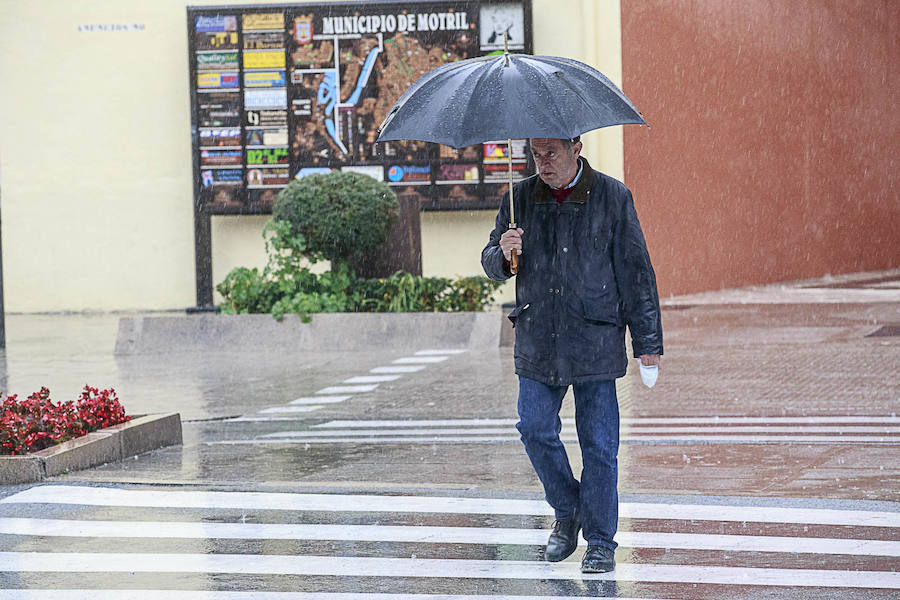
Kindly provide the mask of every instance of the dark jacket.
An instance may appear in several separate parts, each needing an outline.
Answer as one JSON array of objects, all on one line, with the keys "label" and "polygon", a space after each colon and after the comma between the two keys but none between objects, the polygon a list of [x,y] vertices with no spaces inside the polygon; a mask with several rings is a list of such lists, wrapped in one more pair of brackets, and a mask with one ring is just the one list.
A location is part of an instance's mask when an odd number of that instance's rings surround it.
[{"label": "dark jacket", "polygon": [[[514,185],[515,224],[523,230],[523,249],[516,278],[516,308],[508,315],[516,330],[515,355],[516,374],[550,385],[568,385],[583,381],[618,378],[626,373],[627,361],[624,341],[625,325],[631,330],[634,355],[663,353],[661,320],[656,280],[630,191],[622,183],[595,170],[583,159],[583,173],[568,198],[558,206],[548,187],[536,174]],[[484,272],[495,281],[510,278],[498,240],[509,227],[509,200],[505,194],[489,241],[481,254]]]}]

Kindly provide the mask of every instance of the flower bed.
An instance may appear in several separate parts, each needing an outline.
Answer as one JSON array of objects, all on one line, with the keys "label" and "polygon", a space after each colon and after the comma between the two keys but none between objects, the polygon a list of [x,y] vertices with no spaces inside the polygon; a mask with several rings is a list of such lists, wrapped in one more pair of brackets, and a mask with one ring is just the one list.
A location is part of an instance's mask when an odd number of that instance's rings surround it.
[{"label": "flower bed", "polygon": [[65,441],[83,436],[89,432],[129,421],[132,417],[126,416],[113,388],[101,390],[86,385],[78,400],[55,404],[50,398],[50,390],[43,387],[23,401],[17,401],[17,395],[8,395],[0,406],[0,455],[17,455],[38,451]]}]

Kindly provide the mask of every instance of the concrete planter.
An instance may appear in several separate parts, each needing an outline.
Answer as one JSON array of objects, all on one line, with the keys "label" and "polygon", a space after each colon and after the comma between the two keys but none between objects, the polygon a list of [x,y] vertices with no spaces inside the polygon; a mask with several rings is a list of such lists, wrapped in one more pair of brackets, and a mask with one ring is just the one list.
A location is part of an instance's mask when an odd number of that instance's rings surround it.
[{"label": "concrete planter", "polygon": [[34,453],[22,456],[0,456],[0,484],[11,484],[35,482],[70,471],[82,469],[120,460],[159,448],[182,443],[181,419],[178,413],[143,415],[123,424],[92,432],[86,435]]},{"label": "concrete planter", "polygon": [[501,329],[509,328],[504,340],[512,330],[505,316],[497,312],[463,312],[459,313],[323,313],[311,315],[311,322],[303,323],[298,315],[288,315],[279,323],[270,314],[226,315],[206,313],[172,317],[124,317],[120,319],[115,354],[120,355],[137,355],[174,352],[246,352],[261,351],[284,352],[323,349],[352,351],[370,348],[461,348],[478,349],[497,348],[501,343]]}]

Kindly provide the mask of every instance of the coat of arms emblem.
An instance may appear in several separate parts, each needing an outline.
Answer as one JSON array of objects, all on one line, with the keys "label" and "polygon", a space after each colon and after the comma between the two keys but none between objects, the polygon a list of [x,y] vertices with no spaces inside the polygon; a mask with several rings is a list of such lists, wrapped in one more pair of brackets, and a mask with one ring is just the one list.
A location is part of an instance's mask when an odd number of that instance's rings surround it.
[{"label": "coat of arms emblem", "polygon": [[313,19],[311,15],[303,15],[294,18],[293,36],[297,43],[302,45],[310,43],[313,38]]}]

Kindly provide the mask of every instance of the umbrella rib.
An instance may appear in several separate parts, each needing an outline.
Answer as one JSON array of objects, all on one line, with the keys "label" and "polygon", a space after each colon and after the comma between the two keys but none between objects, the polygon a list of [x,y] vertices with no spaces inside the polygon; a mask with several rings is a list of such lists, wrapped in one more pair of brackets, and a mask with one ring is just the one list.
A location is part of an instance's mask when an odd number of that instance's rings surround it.
[{"label": "umbrella rib", "polygon": [[407,89],[397,100],[391,110],[378,128],[379,133],[384,133],[390,125],[396,115],[403,110],[409,100],[422,88],[447,74],[448,72],[467,67],[470,63],[483,62],[492,57],[486,56],[482,57],[476,57],[446,64],[431,71],[422,76]]},{"label": "umbrella rib", "polygon": [[[470,110],[476,98],[476,93],[483,80],[492,72],[489,68],[481,71],[478,75],[477,79],[472,87],[472,94],[470,94],[466,102],[466,109],[462,114],[470,114]],[[459,146],[454,146],[454,148],[461,148],[471,144],[463,144]],[[468,140],[455,140],[458,142]],[[461,131],[465,129],[460,126]],[[483,141],[489,141],[488,139]],[[479,141],[474,143],[480,143]]]},{"label": "umbrella rib", "polygon": [[[561,57],[546,57],[554,62],[560,62],[566,65],[574,67],[589,77],[599,78],[604,90],[612,93],[623,102],[642,123],[644,122],[640,113],[625,94],[607,77],[602,73],[591,67],[585,64],[575,60]],[[566,85],[572,92],[576,94],[595,116],[602,119],[602,115],[597,114],[595,106],[583,97],[580,92],[561,76],[557,78]]]},{"label": "umbrella rib", "polygon": [[[517,61],[520,68],[528,69],[539,75],[538,80],[545,84],[546,82],[547,74],[543,73],[541,69],[531,63],[529,55],[522,55],[524,59]],[[567,130],[567,124],[565,115],[560,110],[558,106],[552,101],[546,103],[546,108],[552,111],[556,117],[556,120],[561,130]],[[552,100],[552,90],[548,89],[547,94]],[[536,63],[542,67],[541,63]]]}]

